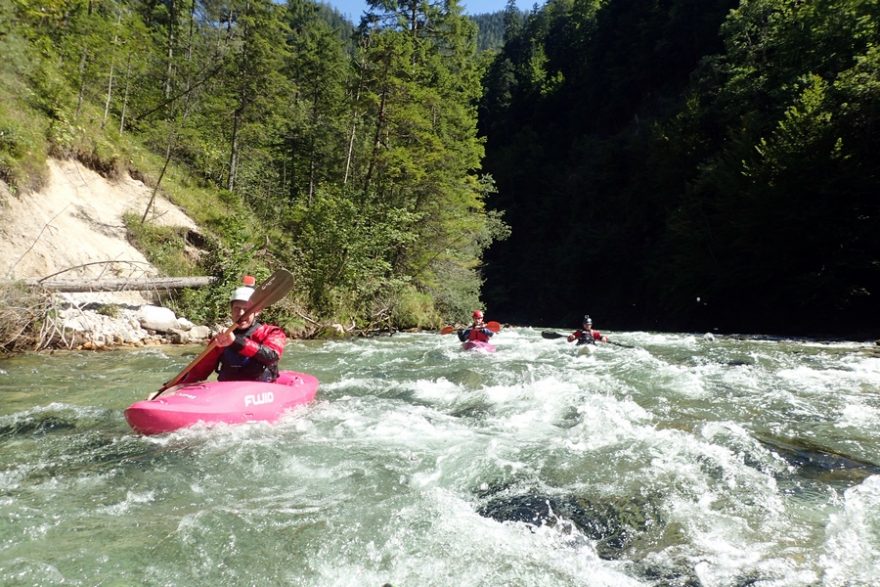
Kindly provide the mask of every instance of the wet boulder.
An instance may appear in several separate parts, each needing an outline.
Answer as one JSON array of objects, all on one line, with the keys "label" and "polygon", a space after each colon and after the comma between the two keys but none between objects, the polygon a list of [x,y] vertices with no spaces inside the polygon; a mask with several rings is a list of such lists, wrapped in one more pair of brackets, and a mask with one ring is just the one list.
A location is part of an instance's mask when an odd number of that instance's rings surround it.
[{"label": "wet boulder", "polygon": [[601,499],[576,496],[553,496],[537,493],[526,493],[513,495],[496,495],[490,498],[477,510],[480,515],[499,521],[520,522],[536,526],[551,526],[566,530],[565,524],[571,523],[585,536],[595,542],[597,554],[604,559],[617,559],[640,535],[663,525],[653,504],[648,499],[628,498],[615,498]]},{"label": "wet boulder", "polygon": [[799,475],[808,478],[819,478],[826,481],[841,480],[849,480],[859,482],[872,475],[880,474],[880,467],[875,463],[845,454],[802,439],[794,439],[784,440],[776,438],[758,438],[759,442],[770,451],[776,454],[796,469]]}]

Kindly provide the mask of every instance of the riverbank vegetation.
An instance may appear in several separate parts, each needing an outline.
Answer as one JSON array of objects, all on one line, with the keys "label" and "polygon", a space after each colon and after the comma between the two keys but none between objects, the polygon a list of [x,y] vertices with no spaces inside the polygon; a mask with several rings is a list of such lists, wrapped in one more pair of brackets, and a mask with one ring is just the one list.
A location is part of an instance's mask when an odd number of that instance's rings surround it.
[{"label": "riverbank vegetation", "polygon": [[0,7],[3,93],[0,108],[0,177],[15,190],[33,190],[45,180],[42,171],[46,156],[74,157],[109,176],[129,172],[169,196],[205,229],[204,253],[196,258],[182,254],[187,238],[149,228],[149,208],[127,219],[131,237],[160,268],[172,274],[207,272],[218,277],[212,292],[191,292],[177,300],[193,318],[210,322],[227,312],[222,298],[243,273],[267,275],[272,267],[285,266],[295,274],[298,286],[285,322],[355,323],[362,328],[433,326],[465,316],[479,302],[481,255],[487,246],[508,233],[500,214],[484,210],[484,198],[494,189],[492,179],[479,173],[484,146],[476,131],[476,106],[481,90],[474,26],[457,5],[384,8],[378,1],[357,29],[326,7],[300,0],[279,4],[268,1],[178,1],[16,0]]},{"label": "riverbank vegetation", "polygon": [[0,176],[16,190],[38,187],[46,155],[74,156],[107,174],[132,172],[171,197],[205,229],[204,255],[180,265],[187,238],[153,239],[134,225],[149,222],[148,210],[128,222],[133,236],[166,271],[208,272],[218,277],[213,294],[191,293],[178,300],[192,314],[209,320],[223,310],[221,291],[245,272],[266,275],[275,265],[290,268],[299,284],[284,318],[292,323],[354,323],[363,328],[430,327],[465,317],[484,300],[494,318],[522,323],[573,324],[587,311],[613,329],[662,329],[820,335],[877,336],[880,283],[880,147],[877,130],[880,100],[878,0],[671,0],[646,4],[616,0],[553,0],[525,14],[514,8],[479,19],[485,37],[478,46],[476,26],[457,3],[372,2],[360,23],[349,23],[329,7],[306,0],[51,0],[15,0],[0,7]]},{"label": "riverbank vegetation", "polygon": [[53,305],[49,294],[14,283],[0,286],[0,355],[8,352],[38,350],[44,347],[51,334],[46,332]]}]

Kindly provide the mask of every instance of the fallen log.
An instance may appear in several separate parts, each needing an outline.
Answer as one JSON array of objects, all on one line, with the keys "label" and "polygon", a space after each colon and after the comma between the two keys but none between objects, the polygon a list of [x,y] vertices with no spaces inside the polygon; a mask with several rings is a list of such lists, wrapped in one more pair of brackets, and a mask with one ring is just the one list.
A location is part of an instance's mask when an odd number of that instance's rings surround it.
[{"label": "fallen log", "polygon": [[211,284],[215,278],[210,276],[197,276],[193,277],[165,277],[118,279],[61,279],[47,280],[29,279],[21,280],[25,285],[52,291],[73,293],[84,292],[150,291],[205,287]]}]

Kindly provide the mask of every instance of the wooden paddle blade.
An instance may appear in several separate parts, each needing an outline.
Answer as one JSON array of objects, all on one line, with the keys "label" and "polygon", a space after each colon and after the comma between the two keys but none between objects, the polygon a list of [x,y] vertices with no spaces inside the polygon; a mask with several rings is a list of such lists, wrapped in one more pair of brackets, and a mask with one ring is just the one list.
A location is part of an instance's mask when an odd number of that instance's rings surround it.
[{"label": "wooden paddle blade", "polygon": [[292,288],[294,283],[294,279],[291,273],[282,269],[274,273],[255,290],[250,299],[244,314],[251,312],[258,312],[285,297]]},{"label": "wooden paddle blade", "polygon": [[455,330],[453,326],[444,326],[440,331],[440,335],[445,335],[453,333],[454,331]]},{"label": "wooden paddle blade", "polygon": [[542,331],[541,336],[546,339],[556,339],[566,337],[567,335],[551,331]]},{"label": "wooden paddle blade", "polygon": [[[283,298],[293,287],[293,276],[288,271],[281,269],[274,273],[258,287],[254,291],[244,311],[244,315],[253,312],[258,312]],[[212,339],[207,348],[172,379],[162,385],[158,392],[153,394],[147,399],[153,399],[167,389],[180,383],[190,371],[209,355],[216,347],[215,339]],[[226,335],[235,330],[237,324],[233,324],[223,333]]]},{"label": "wooden paddle blade", "polygon": [[495,333],[497,333],[502,329],[502,325],[498,322],[494,321],[491,321],[486,324],[486,327],[490,330]]}]

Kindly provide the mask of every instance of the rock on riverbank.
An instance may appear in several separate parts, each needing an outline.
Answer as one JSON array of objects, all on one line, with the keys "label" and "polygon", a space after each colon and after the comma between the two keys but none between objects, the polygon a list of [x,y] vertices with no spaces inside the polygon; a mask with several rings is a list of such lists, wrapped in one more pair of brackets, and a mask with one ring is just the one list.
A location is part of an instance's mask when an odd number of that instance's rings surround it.
[{"label": "rock on riverbank", "polygon": [[82,350],[95,350],[123,346],[138,346],[168,344],[195,344],[204,343],[216,333],[210,327],[194,324],[185,318],[176,316],[170,309],[151,305],[135,306],[114,306],[91,304],[86,306],[70,306],[60,309],[55,320],[54,330],[48,342],[49,347]]},{"label": "rock on riverbank", "polygon": [[[74,160],[48,159],[48,182],[39,192],[12,194],[0,179],[0,204],[6,220],[0,223],[0,279],[9,282],[22,279],[43,279],[56,276],[66,279],[94,280],[107,279],[134,279],[157,276],[159,272],[128,240],[123,218],[126,213],[142,214],[152,199],[150,222],[158,225],[179,227],[198,233],[195,222],[160,194],[153,200],[153,190],[128,174],[115,178],[104,177]],[[99,349],[117,346],[203,342],[211,336],[211,329],[177,317],[171,310],[157,306],[161,299],[157,292],[126,291],[120,292],[59,293],[54,295],[46,315],[36,319],[26,316],[21,322],[43,331],[38,334],[38,348]]]}]

